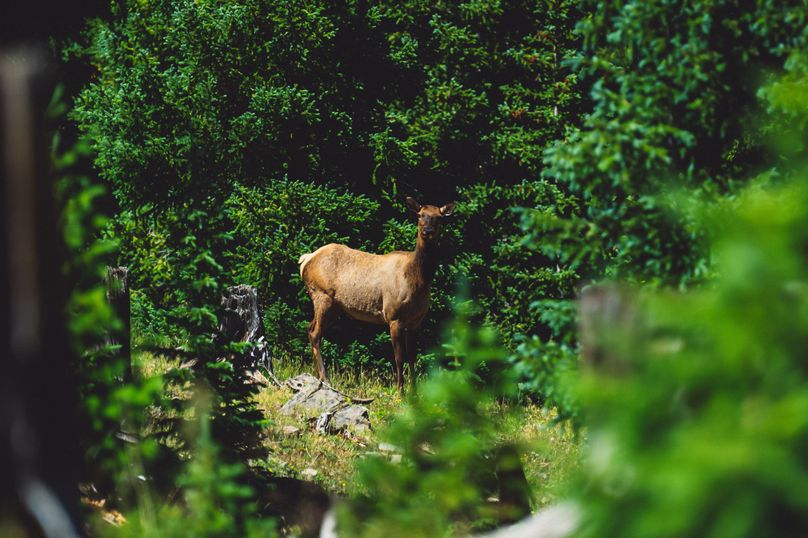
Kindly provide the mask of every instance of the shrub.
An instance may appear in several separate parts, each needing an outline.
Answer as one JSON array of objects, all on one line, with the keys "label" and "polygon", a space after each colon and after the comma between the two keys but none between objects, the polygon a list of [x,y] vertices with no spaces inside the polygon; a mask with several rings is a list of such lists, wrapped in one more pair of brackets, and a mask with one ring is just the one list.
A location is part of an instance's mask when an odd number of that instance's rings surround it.
[{"label": "shrub", "polygon": [[[646,322],[628,335],[618,332],[609,368],[585,369],[578,388],[589,425],[589,452],[579,496],[585,520],[581,536],[802,536],[808,529],[806,450],[808,440],[808,375],[803,357],[808,337],[806,281],[808,274],[808,222],[805,156],[791,143],[773,148],[780,156],[778,168],[758,177],[735,199],[704,211],[704,223],[713,229],[717,276],[711,286],[685,293],[642,293],[637,306]],[[791,120],[780,129],[793,142],[805,140],[805,64],[795,57],[787,76],[762,92],[773,112]]]},{"label": "shrub", "polygon": [[209,408],[210,402],[204,402],[201,396],[197,395],[196,411],[198,415],[193,442],[189,443],[190,457],[177,478],[175,494],[180,494],[173,501],[155,505],[152,494],[145,485],[139,488],[139,502],[122,528],[112,531],[109,526],[97,528],[105,536],[224,538],[234,536],[270,538],[277,535],[275,520],[260,517],[254,490],[247,482],[243,465],[237,462],[230,462],[213,439],[210,424],[211,418]]},{"label": "shrub", "polygon": [[675,189],[687,189],[689,197],[709,201],[736,190],[744,181],[737,181],[773,163],[758,127],[760,108],[755,96],[762,78],[781,68],[788,50],[804,45],[804,6],[799,2],[787,3],[768,1],[751,4],[734,0],[707,2],[632,1],[612,3],[592,0],[580,8],[591,14],[578,25],[585,45],[570,59],[577,73],[592,83],[592,110],[584,116],[580,129],[573,130],[546,151],[544,177],[569,189],[581,202],[581,210],[565,221],[536,217],[535,232],[549,235],[546,247],[558,251],[576,272],[673,286],[698,282],[709,275],[709,256],[703,230],[676,197],[660,196]]},{"label": "shrub", "polygon": [[[512,396],[513,383],[503,362],[505,353],[492,329],[473,329],[465,316],[460,316],[451,327],[441,361],[452,369],[438,370],[418,387],[417,395],[411,398],[382,437],[401,451],[401,462],[392,462],[385,456],[368,456],[357,464],[357,495],[339,512],[338,527],[340,533],[352,536],[436,536],[461,535],[472,529],[490,528],[503,521],[511,521],[525,515],[529,508],[530,492],[522,470],[518,448],[502,439],[511,409],[497,405],[496,398]],[[490,502],[490,496],[499,496],[501,502]]]}]

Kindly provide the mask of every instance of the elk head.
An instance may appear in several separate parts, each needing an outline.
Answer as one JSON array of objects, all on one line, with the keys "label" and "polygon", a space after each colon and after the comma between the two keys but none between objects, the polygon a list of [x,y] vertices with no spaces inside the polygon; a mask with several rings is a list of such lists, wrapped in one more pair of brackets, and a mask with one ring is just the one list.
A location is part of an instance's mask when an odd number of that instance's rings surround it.
[{"label": "elk head", "polygon": [[411,197],[406,197],[406,203],[408,208],[418,214],[418,238],[423,241],[430,242],[434,241],[437,237],[441,220],[453,214],[456,204],[453,202],[440,207],[429,205],[420,205],[416,200]]}]

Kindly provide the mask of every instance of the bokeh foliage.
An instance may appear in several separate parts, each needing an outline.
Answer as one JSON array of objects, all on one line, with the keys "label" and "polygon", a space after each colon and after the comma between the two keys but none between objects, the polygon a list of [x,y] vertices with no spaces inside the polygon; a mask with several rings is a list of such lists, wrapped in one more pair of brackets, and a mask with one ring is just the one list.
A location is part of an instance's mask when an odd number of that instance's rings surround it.
[{"label": "bokeh foliage", "polygon": [[689,202],[691,212],[703,228],[710,231],[714,276],[708,285],[685,292],[638,290],[633,301],[640,324],[627,332],[616,323],[607,342],[613,342],[609,364],[589,365],[574,385],[588,423],[588,455],[572,496],[578,499],[583,517],[582,536],[800,536],[806,533],[806,466],[808,386],[803,358],[806,334],[806,202],[806,122],[808,111],[805,47],[794,47],[785,64],[785,72],[758,90],[763,115],[754,123],[773,160],[759,174],[749,175],[741,192],[708,206],[694,199]]},{"label": "bokeh foliage", "polygon": [[409,400],[382,437],[399,453],[392,457],[401,460],[392,462],[389,454],[374,454],[362,459],[357,465],[356,488],[360,493],[339,509],[338,530],[341,535],[363,537],[384,535],[394,537],[414,536],[421,537],[462,535],[473,529],[486,529],[524,517],[532,499],[522,471],[519,444],[507,438],[517,408],[498,404],[498,399],[512,397],[516,393],[512,370],[505,366],[506,350],[500,345],[493,329],[472,327],[467,317],[469,303],[460,303],[460,311],[444,335],[445,345],[438,358],[446,367],[421,385],[417,396]]},{"label": "bokeh foliage", "polygon": [[754,184],[728,208],[721,208],[727,221],[714,244],[720,275],[714,287],[693,293],[650,296],[641,303],[641,318],[651,320],[643,335],[631,340],[628,354],[620,357],[622,375],[596,369],[583,371],[579,388],[589,427],[589,453],[580,492],[585,523],[583,536],[801,536],[807,528],[805,490],[808,480],[805,470],[805,447],[808,440],[808,388],[802,356],[806,337],[806,299],[803,283],[808,272],[805,256],[806,192],[803,178],[796,184],[779,188]]}]

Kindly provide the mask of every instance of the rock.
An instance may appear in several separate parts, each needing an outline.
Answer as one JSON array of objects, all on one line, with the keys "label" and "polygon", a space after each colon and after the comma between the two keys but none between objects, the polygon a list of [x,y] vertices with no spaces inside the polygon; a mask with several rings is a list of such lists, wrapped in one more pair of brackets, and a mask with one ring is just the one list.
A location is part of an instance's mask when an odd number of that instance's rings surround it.
[{"label": "rock", "polygon": [[319,386],[320,382],[317,378],[309,374],[302,374],[288,380],[284,382],[288,386],[295,392],[298,392],[310,386]]},{"label": "rock", "polygon": [[299,391],[281,407],[281,413],[289,415],[297,415],[307,418],[316,418],[327,412],[333,412],[347,403],[346,398],[327,386],[321,384],[317,379],[310,375],[304,374],[286,382],[294,390]]},{"label": "rock", "polygon": [[304,374],[286,381],[287,385],[297,392],[294,396],[281,407],[281,413],[289,415],[296,415],[306,419],[316,419],[315,429],[321,433],[337,434],[345,432],[352,433],[368,431],[371,427],[369,416],[369,411],[365,406],[351,404],[348,398],[322,383],[316,378],[308,374]]},{"label": "rock", "polygon": [[307,468],[302,471],[301,472],[301,476],[306,479],[313,479],[319,474],[317,470],[312,468]]},{"label": "rock", "polygon": [[283,427],[282,432],[284,435],[289,436],[296,436],[300,435],[300,429],[294,426],[288,425]]},{"label": "rock", "polygon": [[334,413],[329,412],[325,412],[316,420],[315,429],[318,433],[324,434],[329,432],[327,430],[330,421]]},{"label": "rock", "polygon": [[567,538],[576,534],[583,519],[580,506],[570,503],[566,503],[543,508],[536,513],[512,525],[500,528],[489,533],[475,535],[470,538]]},{"label": "rock", "polygon": [[327,428],[328,433],[337,434],[345,431],[352,432],[364,432],[370,430],[369,410],[366,407],[358,405],[349,405],[336,411],[329,422]]},{"label": "rock", "polygon": [[434,455],[435,453],[434,449],[426,442],[422,442],[418,447],[419,450],[423,453],[430,455]]}]

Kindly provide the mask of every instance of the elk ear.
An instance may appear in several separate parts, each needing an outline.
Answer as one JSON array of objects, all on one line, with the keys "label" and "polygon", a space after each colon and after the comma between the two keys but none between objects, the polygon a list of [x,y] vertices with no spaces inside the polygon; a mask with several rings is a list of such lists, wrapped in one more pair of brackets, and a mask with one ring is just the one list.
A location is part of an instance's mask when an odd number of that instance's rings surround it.
[{"label": "elk ear", "polygon": [[440,208],[440,212],[443,217],[447,217],[452,215],[454,212],[456,204],[455,202],[451,202],[451,203],[445,205]]},{"label": "elk ear", "polygon": [[408,208],[416,213],[420,211],[421,207],[421,205],[413,198],[408,196],[407,198],[406,196],[406,204]]}]

